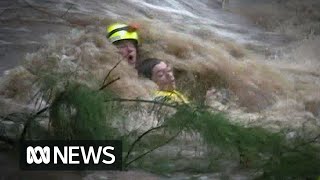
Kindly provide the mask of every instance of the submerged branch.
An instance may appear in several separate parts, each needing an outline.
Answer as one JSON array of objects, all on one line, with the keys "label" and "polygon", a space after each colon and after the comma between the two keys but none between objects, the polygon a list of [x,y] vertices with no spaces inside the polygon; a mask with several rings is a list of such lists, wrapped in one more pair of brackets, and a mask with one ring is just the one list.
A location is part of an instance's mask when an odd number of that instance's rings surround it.
[{"label": "submerged branch", "polygon": [[70,5],[70,6],[64,14],[59,17],[62,18],[69,12],[69,10],[75,5],[74,4]]},{"label": "submerged branch", "polygon": [[104,79],[103,84],[102,82],[102,86],[105,84],[107,79],[110,75],[113,70],[120,64],[121,60],[119,61],[115,64],[115,65],[108,73]]},{"label": "submerged branch", "polygon": [[30,8],[45,14],[55,17],[65,20],[67,20],[53,13],[51,13],[41,8],[35,6],[31,4],[26,0],[23,0],[23,3],[24,1],[29,8],[30,6]]},{"label": "submerged branch", "polygon": [[67,25],[74,25],[71,20],[66,19],[65,16],[66,15],[68,14],[70,9],[75,5],[73,4],[61,15],[60,15],[53,13],[50,12],[45,9],[38,7],[34,5],[29,2],[27,1],[29,0],[23,0],[23,1],[26,5],[27,6],[32,9],[36,11],[38,11],[44,14],[46,14],[50,16],[55,17],[59,19],[63,20],[67,23],[69,24]]},{"label": "submerged branch", "polygon": [[25,135],[26,137],[27,130],[31,124],[32,120],[33,120],[40,115],[48,110],[50,106],[45,107],[43,108],[33,115],[32,115],[29,117],[24,125],[24,127],[20,137],[20,141],[26,140],[25,139]]},{"label": "submerged branch", "polygon": [[99,92],[100,91],[104,89],[108,86],[117,81],[120,80],[120,77],[117,78],[112,80],[106,84],[99,88]]},{"label": "submerged branch", "polygon": [[140,155],[134,159],[124,165],[126,169],[126,167],[127,167],[134,162],[140,159],[146,155],[163,146],[169,143],[177,137],[182,131],[182,129],[179,131],[173,136],[163,143],[158,145],[158,146],[155,147]]},{"label": "submerged branch", "polygon": [[[48,106],[46,107],[45,107],[40,110],[36,113],[32,115],[29,114],[29,116],[26,121],[24,125],[23,131],[22,132],[20,136],[20,142],[24,140],[25,140],[26,132],[27,134],[27,129],[29,128],[32,121],[33,120],[37,117],[41,115],[42,113],[46,112],[49,108],[49,106]],[[0,136],[0,141],[2,141],[12,146],[14,146],[15,145],[17,141],[14,139],[10,138],[6,136]]]},{"label": "submerged branch", "polygon": [[114,79],[107,83],[106,82],[108,78],[114,69],[120,64],[121,60],[117,62],[113,68],[109,71],[105,77],[101,86],[99,89],[99,91],[100,91],[106,88],[106,87],[120,79],[120,77],[116,78],[117,79]]},{"label": "submerged branch", "polygon": [[316,143],[316,141],[320,138],[320,134],[311,139],[298,145],[297,145],[293,148],[291,149],[296,150],[301,147],[315,143]]},{"label": "submerged branch", "polygon": [[126,156],[124,160],[124,163],[126,163],[130,154],[134,148],[136,144],[137,143],[146,135],[155,130],[160,129],[165,127],[167,126],[158,126],[153,128],[152,128],[148,130],[139,136],[132,144],[128,151]]}]

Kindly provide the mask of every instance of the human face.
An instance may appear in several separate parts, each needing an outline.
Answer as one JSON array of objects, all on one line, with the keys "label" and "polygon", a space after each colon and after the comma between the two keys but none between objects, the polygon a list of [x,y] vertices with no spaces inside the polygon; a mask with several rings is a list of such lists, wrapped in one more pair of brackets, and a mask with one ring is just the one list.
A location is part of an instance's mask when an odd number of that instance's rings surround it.
[{"label": "human face", "polygon": [[130,40],[122,40],[114,43],[114,44],[118,49],[120,54],[126,59],[129,64],[134,66],[136,65],[137,57],[137,50],[134,41]]},{"label": "human face", "polygon": [[168,91],[175,90],[176,86],[175,84],[175,80],[171,66],[170,66],[163,62],[160,62],[160,63],[154,66],[152,70],[152,75],[151,79],[158,85],[160,90],[166,90]]}]

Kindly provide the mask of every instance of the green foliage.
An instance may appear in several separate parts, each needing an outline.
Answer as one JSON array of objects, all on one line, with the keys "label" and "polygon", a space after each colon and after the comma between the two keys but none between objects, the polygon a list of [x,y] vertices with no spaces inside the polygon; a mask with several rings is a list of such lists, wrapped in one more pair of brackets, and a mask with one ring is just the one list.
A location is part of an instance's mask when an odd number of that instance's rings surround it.
[{"label": "green foliage", "polygon": [[115,129],[111,127],[112,120],[117,114],[112,112],[115,111],[116,112],[112,103],[106,104],[104,102],[105,98],[112,95],[101,92],[95,91],[83,85],[75,84],[68,86],[65,91],[61,92],[56,98],[53,102],[50,109],[50,121],[54,135],[57,139],[65,139],[69,140],[73,139],[86,140],[88,139],[97,140],[109,139],[113,137],[117,134]]},{"label": "green foliage", "polygon": [[263,128],[255,127],[246,128],[241,125],[232,123],[221,113],[216,113],[203,110],[199,109],[194,109],[187,106],[183,106],[178,109],[175,115],[167,119],[166,122],[170,128],[182,128],[186,131],[193,132],[198,132],[209,146],[219,147],[223,149],[232,151],[240,149],[245,149],[249,151],[263,152],[267,152],[275,150],[279,148],[280,144],[282,144],[284,140],[280,135],[281,134],[271,133]]},{"label": "green foliage", "polygon": [[273,155],[271,160],[266,163],[263,168],[264,172],[264,179],[272,179],[270,178],[279,179],[284,179],[283,177],[289,178],[290,177],[295,179],[302,178],[314,178],[314,179],[320,175],[320,165],[319,146],[315,146],[310,143],[302,147],[297,147],[288,149],[282,149],[281,153]]},{"label": "green foliage", "polygon": [[[43,85],[42,89],[43,93],[50,91],[49,95],[55,98],[50,105],[50,130],[54,139],[75,140],[86,140],[122,139],[125,152],[129,152],[125,163],[135,162],[132,165],[161,173],[172,173],[178,171],[206,172],[220,169],[218,162],[229,161],[231,160],[236,161],[245,166],[264,174],[259,178],[266,179],[272,179],[317,177],[320,173],[320,155],[319,157],[320,148],[306,139],[298,138],[291,140],[286,139],[281,133],[272,133],[260,127],[245,127],[241,124],[231,123],[225,115],[220,113],[210,112],[202,108],[192,107],[185,105],[177,106],[175,111],[171,116],[167,113],[161,114],[161,108],[152,107],[154,111],[160,111],[155,113],[161,127],[149,132],[141,132],[134,130],[127,135],[120,135],[119,130],[113,127],[114,123],[130,113],[126,114],[120,112],[124,112],[119,102],[106,102],[106,100],[115,99],[115,95],[111,93],[106,89],[102,91],[94,90],[84,85],[76,83],[72,83],[68,80],[61,84],[58,80],[62,77],[55,77],[48,74],[44,75],[39,83]],[[155,150],[164,147],[172,141],[177,144],[181,142],[176,138],[182,133],[200,135],[203,142],[207,148],[207,152],[203,155],[199,161],[192,160],[174,153],[162,154]],[[40,136],[30,135],[34,128],[40,130],[42,127],[34,121],[29,130],[29,137],[36,140]],[[135,110],[145,107],[137,105]],[[41,135],[46,133],[41,130]],[[58,83],[61,87],[57,88]],[[187,163],[191,161],[196,163]]]},{"label": "green foliage", "polygon": [[[264,177],[284,178],[298,178],[315,177],[320,174],[320,147],[301,139],[298,141],[292,140],[288,140],[280,133],[273,133],[259,127],[245,127],[239,124],[231,123],[223,114],[210,112],[203,110],[194,108],[187,106],[182,106],[177,108],[177,112],[172,116],[165,120],[165,124],[172,130],[182,130],[192,133],[199,133],[209,149],[219,148],[223,154],[228,154],[238,160],[246,166],[263,172],[264,172]],[[305,142],[304,146],[300,146],[298,145]]]},{"label": "green foliage", "polygon": [[40,124],[42,120],[39,118],[35,118],[35,119],[31,121],[30,126],[27,131],[26,137],[27,139],[38,140],[39,140],[50,137],[49,136],[49,134],[46,128]]},{"label": "green foliage", "polygon": [[[272,133],[260,127],[245,127],[241,124],[231,123],[224,114],[214,112],[210,112],[202,108],[192,107],[185,105],[176,106],[176,111],[170,116],[164,114],[159,127],[154,128],[154,130],[149,132],[144,132],[134,131],[127,135],[120,136],[118,129],[113,128],[112,124],[121,117],[122,107],[116,102],[110,102],[106,103],[105,99],[112,99],[116,96],[106,91],[101,91],[93,90],[82,84],[70,84],[64,90],[56,95],[50,107],[50,127],[55,139],[73,140],[80,139],[100,140],[107,139],[122,139],[124,146],[124,153],[128,152],[128,156],[125,162],[128,166],[133,161],[132,166],[163,174],[178,172],[182,171],[186,172],[203,173],[213,171],[222,170],[225,162],[233,161],[239,163],[248,168],[256,170],[259,174],[263,174],[256,179],[286,179],[315,178],[320,174],[320,147],[315,143],[317,139],[308,140],[305,136],[289,140],[284,137],[282,133]],[[171,152],[171,148],[175,149],[181,141],[177,137],[182,134],[197,134],[201,137],[203,144],[207,146],[207,152],[197,158],[193,157],[180,156],[178,152]],[[30,128],[33,129],[41,129],[35,121]],[[37,138],[40,136],[28,136],[31,138]],[[181,146],[182,150],[186,150],[186,146]],[[172,147],[166,149],[167,143]],[[133,150],[129,151],[135,143]]]}]

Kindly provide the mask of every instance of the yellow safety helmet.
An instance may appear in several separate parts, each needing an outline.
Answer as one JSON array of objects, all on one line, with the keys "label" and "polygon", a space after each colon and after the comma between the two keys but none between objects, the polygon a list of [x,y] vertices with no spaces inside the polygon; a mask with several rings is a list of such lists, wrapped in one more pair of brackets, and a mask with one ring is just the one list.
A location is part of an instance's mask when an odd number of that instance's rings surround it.
[{"label": "yellow safety helmet", "polygon": [[135,40],[137,44],[139,44],[139,40],[137,31],[138,27],[138,25],[133,25],[135,24],[130,25],[118,23],[115,23],[107,27],[107,37],[109,40],[109,41],[113,43],[120,40]]}]

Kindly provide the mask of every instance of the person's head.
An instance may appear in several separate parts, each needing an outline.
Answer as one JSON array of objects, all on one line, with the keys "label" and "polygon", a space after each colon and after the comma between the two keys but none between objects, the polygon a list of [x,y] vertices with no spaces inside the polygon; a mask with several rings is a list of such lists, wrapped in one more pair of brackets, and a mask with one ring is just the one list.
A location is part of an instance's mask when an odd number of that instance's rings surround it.
[{"label": "person's head", "polygon": [[155,82],[158,86],[160,90],[166,90],[168,91],[175,90],[176,87],[175,82],[175,78],[173,74],[172,67],[163,61],[155,58],[150,58],[143,61],[142,62],[138,68],[138,73],[150,79]]},{"label": "person's head", "polygon": [[133,25],[129,25],[117,23],[116,23],[107,27],[107,36],[108,40],[112,43],[119,49],[119,53],[125,58],[130,65],[136,66],[137,62],[137,53],[138,49],[137,49],[139,42],[138,34],[136,30],[137,30],[137,26]]}]

